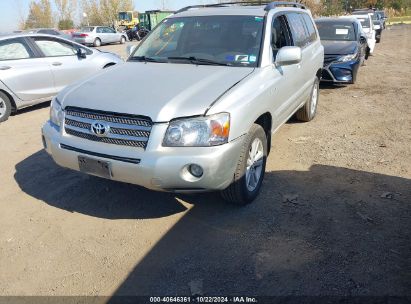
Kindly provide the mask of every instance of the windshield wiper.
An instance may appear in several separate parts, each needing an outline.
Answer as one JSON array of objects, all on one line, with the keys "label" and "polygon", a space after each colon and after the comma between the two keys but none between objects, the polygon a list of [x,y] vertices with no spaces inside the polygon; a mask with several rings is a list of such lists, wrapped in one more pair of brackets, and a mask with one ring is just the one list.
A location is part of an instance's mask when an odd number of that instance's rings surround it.
[{"label": "windshield wiper", "polygon": [[227,66],[231,66],[231,64],[207,59],[199,58],[192,56],[188,56],[190,57],[168,57],[169,60],[184,60],[189,61],[193,64],[204,65],[214,65]]},{"label": "windshield wiper", "polygon": [[157,58],[142,56],[136,56],[132,57],[128,60],[135,61],[152,62],[158,62],[162,63],[166,62],[166,61],[155,59]]}]

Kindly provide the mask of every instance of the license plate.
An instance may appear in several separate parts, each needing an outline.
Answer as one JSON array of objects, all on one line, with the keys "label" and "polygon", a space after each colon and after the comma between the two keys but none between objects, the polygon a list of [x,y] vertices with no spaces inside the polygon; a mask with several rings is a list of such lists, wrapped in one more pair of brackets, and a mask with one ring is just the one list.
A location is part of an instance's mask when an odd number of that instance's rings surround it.
[{"label": "license plate", "polygon": [[110,162],[102,161],[95,159],[83,156],[78,156],[78,160],[79,166],[80,171],[86,173],[110,179],[112,177],[111,170]]}]

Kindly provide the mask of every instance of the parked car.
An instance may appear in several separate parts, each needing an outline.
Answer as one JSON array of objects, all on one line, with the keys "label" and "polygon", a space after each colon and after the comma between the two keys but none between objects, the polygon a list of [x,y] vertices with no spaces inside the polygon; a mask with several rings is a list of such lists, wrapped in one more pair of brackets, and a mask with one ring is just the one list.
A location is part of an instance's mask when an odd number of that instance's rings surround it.
[{"label": "parked car", "polygon": [[386,21],[388,18],[385,12],[386,11],[380,10],[376,10],[375,12],[378,16],[380,19],[381,21],[382,19],[383,29],[387,28],[386,27]]},{"label": "parked car", "polygon": [[67,85],[91,75],[106,67],[123,62],[121,58],[114,54],[91,49],[68,40],[49,35],[35,34],[14,34],[0,37],[0,122],[7,120],[11,112],[16,111],[21,108],[49,100]]},{"label": "parked car", "polygon": [[104,44],[117,43],[125,44],[127,37],[126,33],[120,33],[116,32],[113,28],[105,26],[90,26],[88,27],[84,27],[80,29],[80,31],[73,33],[73,38],[75,42],[86,45],[92,45],[98,47]]},{"label": "parked car", "polygon": [[[302,4],[289,2],[255,7],[224,4],[188,7],[167,18],[147,36],[125,63],[64,90],[52,101],[50,119],[42,129],[45,149],[60,166],[111,179],[135,184],[158,191],[187,192],[222,191],[223,197],[230,202],[244,204],[253,201],[259,193],[264,176],[266,161],[271,145],[271,134],[296,113],[298,120],[309,121],[315,117],[319,94],[319,82],[323,65],[324,53],[311,13]],[[131,80],[145,89],[136,94],[134,86],[123,86]]]},{"label": "parked car", "polygon": [[371,14],[371,18],[374,26],[376,43],[379,43],[381,39],[382,33],[382,31],[384,27],[384,22],[374,10],[357,10],[352,13],[354,15],[358,15]]},{"label": "parked car", "polygon": [[367,44],[370,50],[369,52],[371,55],[374,51],[375,46],[376,42],[376,34],[372,20],[371,13],[366,13],[368,14],[360,15],[342,16],[338,18],[342,18],[341,19],[348,18],[350,19],[355,18],[359,20],[361,24],[363,30],[366,35],[367,40]]},{"label": "parked car", "polygon": [[361,66],[368,57],[368,48],[365,34],[362,30],[360,22],[354,18],[349,19],[333,18],[322,18],[314,20],[316,24],[321,40],[321,42],[324,47],[324,68],[322,72],[322,81],[337,83],[354,83],[360,66]]},{"label": "parked car", "polygon": [[39,28],[35,29],[31,29],[23,31],[24,33],[33,34],[45,34],[57,36],[70,40],[73,40],[71,35],[65,33],[53,28]]}]

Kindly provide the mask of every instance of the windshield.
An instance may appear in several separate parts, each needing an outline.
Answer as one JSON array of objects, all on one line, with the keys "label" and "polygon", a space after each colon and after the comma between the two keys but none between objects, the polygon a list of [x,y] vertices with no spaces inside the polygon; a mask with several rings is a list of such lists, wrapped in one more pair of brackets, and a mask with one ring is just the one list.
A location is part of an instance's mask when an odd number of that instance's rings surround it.
[{"label": "windshield", "polygon": [[157,27],[138,48],[130,59],[131,60],[147,59],[165,62],[198,64],[198,59],[202,60],[204,64],[213,64],[211,63],[226,65],[256,67],[259,56],[264,21],[263,17],[247,16],[195,16],[193,17],[181,17],[165,19],[164,22]]},{"label": "windshield", "polygon": [[120,12],[119,15],[119,19],[122,20],[131,21],[131,13],[124,12]]},{"label": "windshield", "polygon": [[359,18],[357,19],[360,21],[362,28],[370,28],[370,26],[369,19]]},{"label": "windshield", "polygon": [[342,23],[332,23],[332,24],[328,22],[318,22],[316,23],[319,33],[321,41],[322,40],[334,40],[351,41],[355,41],[355,32],[354,28],[352,24]]},{"label": "windshield", "polygon": [[94,29],[94,27],[84,27],[80,29],[80,32],[92,32]]}]

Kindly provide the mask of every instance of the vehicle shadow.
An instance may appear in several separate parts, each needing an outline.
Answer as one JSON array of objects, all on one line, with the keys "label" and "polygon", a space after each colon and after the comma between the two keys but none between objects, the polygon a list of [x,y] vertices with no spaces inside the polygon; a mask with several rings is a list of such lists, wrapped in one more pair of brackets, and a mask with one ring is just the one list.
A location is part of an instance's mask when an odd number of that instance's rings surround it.
[{"label": "vehicle shadow", "polygon": [[267,172],[261,194],[254,203],[241,208],[223,202],[217,194],[187,195],[177,195],[153,192],[134,186],[87,176],[57,167],[44,151],[39,151],[16,165],[15,179],[23,191],[51,206],[92,216],[113,219],[157,218],[186,210],[179,200],[192,204],[192,208],[168,231],[136,266],[119,286],[112,299],[116,301],[118,296],[149,295],[190,295],[194,294],[217,295],[285,296],[296,295],[394,295],[399,296],[409,295],[411,260],[411,207],[411,179],[324,165],[314,165],[307,171],[285,171]]},{"label": "vehicle shadow", "polygon": [[50,106],[50,101],[46,101],[32,106],[29,106],[12,113],[11,116],[21,115],[22,114],[27,113],[41,109],[46,108]]},{"label": "vehicle shadow", "polygon": [[101,218],[112,219],[134,219],[157,218],[166,216],[185,211],[186,207],[174,199],[173,195],[168,193],[152,192],[141,187],[129,184],[117,182],[83,174],[79,172],[59,167],[44,150],[40,150],[16,165],[15,179],[23,191],[32,196],[43,201],[52,206],[62,209]]},{"label": "vehicle shadow", "polygon": [[350,86],[350,84],[337,84],[329,82],[320,82],[320,87],[319,85],[320,90],[330,90],[346,88],[348,86]]}]

